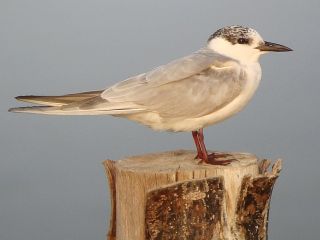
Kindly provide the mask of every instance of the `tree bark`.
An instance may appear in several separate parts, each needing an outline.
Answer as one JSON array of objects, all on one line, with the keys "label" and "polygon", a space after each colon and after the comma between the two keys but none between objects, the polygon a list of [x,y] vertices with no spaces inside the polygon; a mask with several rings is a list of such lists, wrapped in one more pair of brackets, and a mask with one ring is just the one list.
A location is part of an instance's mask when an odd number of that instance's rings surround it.
[{"label": "tree bark", "polygon": [[281,169],[281,159],[274,164],[271,172],[267,171],[271,162],[267,160],[258,161],[256,156],[246,153],[226,153],[237,160],[226,166],[219,166],[200,163],[194,159],[196,152],[180,150],[176,151],[132,157],[117,161],[107,160],[104,163],[109,181],[110,191],[112,195],[112,213],[107,240],[114,240],[206,240],[210,239],[227,240],[267,240],[268,215],[272,189]]}]

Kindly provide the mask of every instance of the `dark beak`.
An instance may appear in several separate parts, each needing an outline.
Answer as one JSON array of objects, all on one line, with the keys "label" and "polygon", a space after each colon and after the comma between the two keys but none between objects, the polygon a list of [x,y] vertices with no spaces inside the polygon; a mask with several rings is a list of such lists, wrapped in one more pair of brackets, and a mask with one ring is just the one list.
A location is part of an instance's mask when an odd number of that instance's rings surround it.
[{"label": "dark beak", "polygon": [[278,44],[265,41],[264,43],[263,43],[257,47],[255,48],[258,49],[261,51],[267,51],[278,52],[282,52],[293,51],[292,49],[282,45]]}]

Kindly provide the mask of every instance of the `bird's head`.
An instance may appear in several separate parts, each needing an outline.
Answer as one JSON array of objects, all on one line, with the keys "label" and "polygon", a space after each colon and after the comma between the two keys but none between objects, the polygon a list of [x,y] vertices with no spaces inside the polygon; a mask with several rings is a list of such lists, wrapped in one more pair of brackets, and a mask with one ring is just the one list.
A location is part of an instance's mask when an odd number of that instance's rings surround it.
[{"label": "bird's head", "polygon": [[251,28],[240,26],[228,26],[218,30],[210,36],[207,43],[209,48],[221,54],[232,58],[237,60],[242,63],[250,63],[257,62],[260,56],[261,55],[268,52],[281,52],[292,51],[292,49],[282,45],[264,41],[258,32]]}]

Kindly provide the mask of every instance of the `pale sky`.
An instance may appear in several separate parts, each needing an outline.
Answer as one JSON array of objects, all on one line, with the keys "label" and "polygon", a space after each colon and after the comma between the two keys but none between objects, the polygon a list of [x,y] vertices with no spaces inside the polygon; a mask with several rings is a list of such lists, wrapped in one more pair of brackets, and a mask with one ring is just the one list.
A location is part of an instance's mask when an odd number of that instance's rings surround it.
[{"label": "pale sky", "polygon": [[75,240],[104,239],[109,216],[109,198],[104,170],[101,162],[105,159],[120,159],[125,156],[177,149],[195,149],[190,133],[160,133],[126,120],[106,116],[74,117],[28,115],[7,113],[7,108],[22,105],[13,98],[18,95],[31,94],[47,95],[100,89],[131,76],[190,53],[204,46],[209,35],[225,25],[240,24],[255,28],[267,41],[275,42],[293,48],[295,52],[264,55],[261,60],[262,70],[262,83],[251,103],[238,115],[220,124],[205,129],[206,141],[208,149],[250,152],[264,158],[276,159],[280,157],[284,160],[283,170],[274,190],[270,215],[269,238],[285,240],[316,239],[318,235],[320,216],[320,199],[319,178],[320,161],[318,152],[320,139],[319,116],[320,87],[318,66],[320,54],[319,41],[320,4],[319,0],[299,1],[251,1],[247,0],[239,1],[155,1],[61,0],[2,0],[0,4],[0,122],[0,147],[1,151],[0,172],[0,240]]}]

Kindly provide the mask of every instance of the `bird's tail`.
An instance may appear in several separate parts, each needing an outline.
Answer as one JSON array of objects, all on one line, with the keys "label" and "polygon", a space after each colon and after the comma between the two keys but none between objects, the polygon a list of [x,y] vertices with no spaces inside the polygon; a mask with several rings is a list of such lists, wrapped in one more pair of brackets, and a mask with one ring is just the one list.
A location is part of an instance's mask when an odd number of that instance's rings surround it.
[{"label": "bird's tail", "polygon": [[59,96],[35,96],[31,95],[25,96],[17,96],[16,99],[20,101],[26,102],[43,105],[50,106],[61,106],[76,102],[77,102],[89,99],[95,97],[99,96],[103,91],[91,91],[89,92],[84,92],[72,94],[63,95]]},{"label": "bird's tail", "polygon": [[112,103],[107,100],[100,97],[102,91],[94,91],[90,92],[87,92],[57,96],[20,96],[16,97],[17,100],[44,105],[45,106],[37,106],[25,107],[11,108],[8,112],[23,113],[45,114],[48,115],[106,115],[104,114],[113,115],[117,115],[130,114],[139,112],[144,111],[140,107],[132,103],[122,102],[124,103]]},{"label": "bird's tail", "polygon": [[[84,92],[72,94],[63,95],[59,96],[36,96],[32,95],[22,96],[17,96],[16,99],[20,101],[37,104],[44,105],[46,106],[39,106],[23,107],[13,108],[9,109],[9,112],[24,113],[47,114],[66,115],[66,111],[62,111],[60,107],[70,104],[82,101],[96,97],[100,95],[104,91],[92,91],[88,92]],[[68,113],[71,115],[75,115],[73,111]]]},{"label": "bird's tail", "polygon": [[23,107],[11,108],[8,110],[9,112],[20,113],[45,114],[43,115],[94,115],[117,114],[121,114],[120,111],[111,111],[91,110],[75,110],[77,109],[71,110],[65,109],[60,107],[50,106],[33,106],[29,107]]},{"label": "bird's tail", "polygon": [[9,112],[22,113],[28,113],[45,114],[50,114],[51,112],[58,111],[59,109],[59,107],[45,106],[33,106],[29,107],[23,107],[11,108],[8,110]]}]

